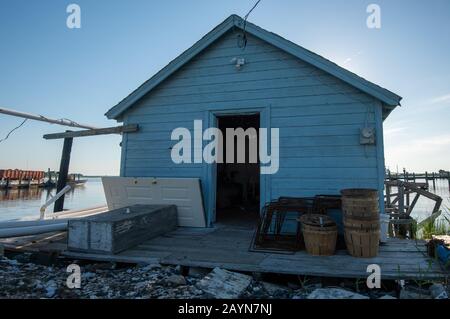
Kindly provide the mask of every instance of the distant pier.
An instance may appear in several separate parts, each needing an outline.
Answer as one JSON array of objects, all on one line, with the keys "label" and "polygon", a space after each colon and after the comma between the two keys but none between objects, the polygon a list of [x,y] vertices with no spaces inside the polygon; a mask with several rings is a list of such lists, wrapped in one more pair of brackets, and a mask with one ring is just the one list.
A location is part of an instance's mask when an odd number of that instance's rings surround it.
[{"label": "distant pier", "polygon": [[[447,180],[449,189],[450,190],[450,171],[428,172],[422,173],[408,172],[404,169],[402,173],[397,173],[387,172],[385,178],[386,181],[395,181],[399,180],[407,182],[412,182],[417,184],[417,185],[427,189],[429,188],[431,183],[433,188],[436,188],[436,180]],[[425,181],[422,183],[417,181]]]},{"label": "distant pier", "polygon": [[[0,190],[26,189],[35,188],[52,188],[56,187],[59,175],[58,172],[50,171],[46,172],[42,171],[36,171],[13,169],[0,169]],[[87,179],[81,179],[82,174],[70,174],[66,184],[74,186],[82,185],[86,183]]]}]

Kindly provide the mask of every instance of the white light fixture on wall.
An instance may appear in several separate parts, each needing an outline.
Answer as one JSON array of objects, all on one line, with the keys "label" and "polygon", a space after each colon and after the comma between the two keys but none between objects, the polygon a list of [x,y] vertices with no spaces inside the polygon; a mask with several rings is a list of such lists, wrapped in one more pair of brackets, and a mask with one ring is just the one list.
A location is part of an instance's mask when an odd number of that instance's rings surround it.
[{"label": "white light fixture on wall", "polygon": [[239,57],[234,57],[231,61],[235,66],[237,70],[240,70],[245,64],[245,58]]}]

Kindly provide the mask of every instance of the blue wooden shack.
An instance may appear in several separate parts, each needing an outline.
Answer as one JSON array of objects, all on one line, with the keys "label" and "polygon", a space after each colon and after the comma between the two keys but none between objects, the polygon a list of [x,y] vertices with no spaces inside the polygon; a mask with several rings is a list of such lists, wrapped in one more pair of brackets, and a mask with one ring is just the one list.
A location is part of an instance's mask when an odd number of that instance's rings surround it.
[{"label": "blue wooden shack", "polygon": [[[227,194],[231,197],[244,193],[245,197],[257,198],[258,208],[268,201],[283,196],[313,196],[319,194],[338,194],[342,188],[375,188],[379,190],[381,205],[384,182],[383,121],[400,102],[401,97],[342,68],[328,60],[281,37],[265,30],[233,14],[225,20],[106,113],[106,117],[128,124],[139,124],[139,133],[123,134],[120,175],[126,177],[197,177],[201,182],[207,223],[211,225],[217,218],[218,198]],[[240,187],[233,187],[240,183],[227,180],[231,176],[219,164],[195,163],[175,164],[171,158],[171,148],[176,142],[170,139],[174,128],[184,127],[193,130],[195,120],[203,120],[203,129],[221,126],[279,128],[279,170],[274,174],[261,174],[251,166],[235,170],[244,175]]]}]

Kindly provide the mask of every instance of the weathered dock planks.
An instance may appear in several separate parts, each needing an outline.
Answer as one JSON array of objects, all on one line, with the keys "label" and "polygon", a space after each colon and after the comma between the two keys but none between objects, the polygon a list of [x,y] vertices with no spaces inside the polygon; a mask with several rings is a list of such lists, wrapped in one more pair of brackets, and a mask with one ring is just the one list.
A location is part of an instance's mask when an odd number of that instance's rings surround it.
[{"label": "weathered dock planks", "polygon": [[369,273],[365,273],[369,264],[378,264],[381,268],[383,279],[434,279],[449,276],[437,263],[429,259],[426,254],[424,242],[411,240],[391,239],[384,245],[380,246],[380,254],[374,258],[355,258],[350,256],[344,251],[337,251],[336,255],[330,256],[312,256],[303,251],[290,255],[255,252],[248,251],[252,240],[253,230],[248,228],[243,228],[221,225],[214,228],[195,229],[189,228],[178,228],[174,231],[147,241],[132,248],[115,255],[93,254],[70,252],[65,249],[65,233],[35,236],[36,238],[21,238],[2,240],[0,242],[6,249],[38,251],[53,251],[57,250],[64,256],[71,258],[100,261],[110,261],[130,263],[157,263],[211,268],[218,267],[236,271],[277,273],[314,276],[352,278],[366,278]]}]

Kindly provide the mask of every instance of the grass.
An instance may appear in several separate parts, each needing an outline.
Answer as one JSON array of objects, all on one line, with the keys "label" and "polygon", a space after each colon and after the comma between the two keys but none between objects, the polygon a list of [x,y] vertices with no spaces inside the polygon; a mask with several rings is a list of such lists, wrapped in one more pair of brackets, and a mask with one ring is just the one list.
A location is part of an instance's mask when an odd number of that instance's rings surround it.
[{"label": "grass", "polygon": [[425,224],[422,229],[421,234],[421,238],[424,239],[431,239],[433,235],[448,235],[449,233],[449,222],[446,220],[435,220],[437,221],[432,221]]},{"label": "grass", "polygon": [[441,214],[440,218],[435,220],[431,220],[423,224],[421,228],[416,230],[416,238],[421,239],[431,239],[433,235],[450,235],[450,211],[449,207],[445,207]]}]

